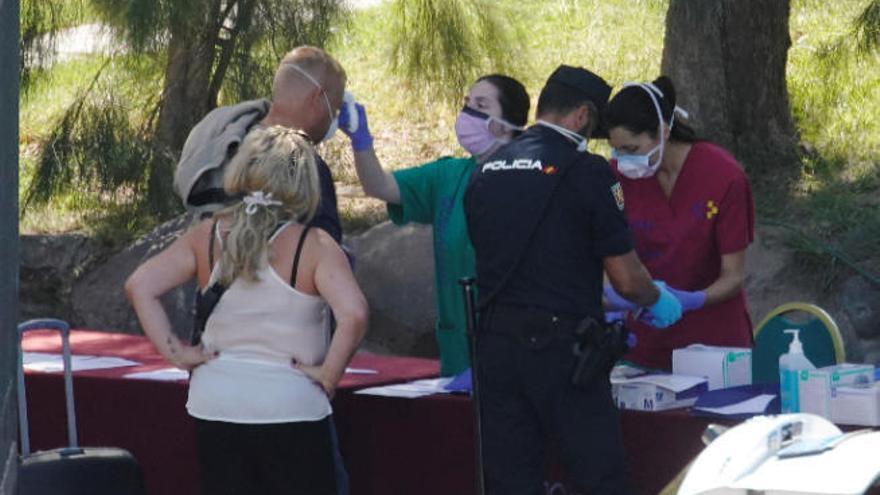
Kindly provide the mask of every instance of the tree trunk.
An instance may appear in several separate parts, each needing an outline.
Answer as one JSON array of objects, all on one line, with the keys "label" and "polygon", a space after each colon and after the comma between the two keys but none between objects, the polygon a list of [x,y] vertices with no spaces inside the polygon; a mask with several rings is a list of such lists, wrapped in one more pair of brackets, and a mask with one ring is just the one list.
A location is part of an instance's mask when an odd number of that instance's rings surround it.
[{"label": "tree trunk", "polygon": [[151,163],[148,185],[148,199],[154,211],[163,215],[173,211],[175,201],[172,187],[174,166],[190,130],[205,114],[216,106],[216,97],[210,89],[220,26],[220,0],[212,0],[192,23],[181,22],[172,24],[165,72],[163,93],[153,148],[154,155]]},{"label": "tree trunk", "polygon": [[667,14],[662,70],[676,84],[678,105],[690,112],[691,120],[699,135],[728,148],[751,170],[796,171],[796,149],[797,137],[791,115],[785,80],[787,52],[791,44],[789,34],[790,0],[671,0]]}]

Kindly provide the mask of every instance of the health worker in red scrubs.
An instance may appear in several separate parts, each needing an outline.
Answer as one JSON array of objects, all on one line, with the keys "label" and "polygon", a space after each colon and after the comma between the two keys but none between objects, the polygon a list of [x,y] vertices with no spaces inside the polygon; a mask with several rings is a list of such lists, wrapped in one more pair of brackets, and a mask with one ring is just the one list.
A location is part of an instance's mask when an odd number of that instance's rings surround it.
[{"label": "health worker in red scrubs", "polygon": [[[676,119],[676,115],[686,118],[686,113],[676,106],[675,90],[671,80],[664,76],[651,83],[627,83],[607,105],[606,118],[612,150],[612,166],[619,179],[625,201],[625,214],[634,239],[636,252],[655,280],[664,282],[678,299],[686,312],[679,322],[661,331],[629,316],[628,327],[637,334],[638,344],[624,359],[647,368],[671,369],[672,350],[696,343],[723,346],[751,347],[752,326],[747,310],[743,285],[745,277],[745,251],[754,238],[754,210],[750,186],[745,173],[730,153],[715,144],[698,139],[691,128]],[[606,308],[613,310],[626,310],[636,308],[605,285]]]}]

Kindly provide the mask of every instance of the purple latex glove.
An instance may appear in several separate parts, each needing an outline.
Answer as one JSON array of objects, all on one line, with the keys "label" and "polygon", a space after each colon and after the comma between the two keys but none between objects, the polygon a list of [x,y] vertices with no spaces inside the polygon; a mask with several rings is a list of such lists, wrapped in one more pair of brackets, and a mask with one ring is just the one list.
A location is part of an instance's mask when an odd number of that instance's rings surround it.
[{"label": "purple latex glove", "polygon": [[606,323],[611,323],[617,321],[625,320],[627,314],[623,311],[605,311],[605,319]]},{"label": "purple latex glove", "polygon": [[682,311],[691,311],[699,309],[703,307],[705,303],[705,297],[706,299],[705,291],[688,291],[680,290],[667,286],[668,291],[677,298],[682,307]]},{"label": "purple latex glove", "polygon": [[[373,138],[368,127],[368,123],[364,106],[356,102],[352,103],[344,103],[341,108],[338,118],[338,122],[339,128],[351,139],[352,147],[355,152],[364,151],[373,146]],[[357,112],[357,126],[352,133],[349,128],[349,123],[351,119],[350,112],[352,108]]]},{"label": "purple latex glove", "polygon": [[[612,323],[625,320],[627,315],[625,311],[610,311],[605,313],[605,320],[607,324],[612,324]],[[632,350],[637,344],[637,336],[631,330],[627,336],[627,345],[629,350]]]},{"label": "purple latex glove", "polygon": [[609,305],[609,310],[614,311],[633,311],[638,309],[637,305],[619,295],[610,284],[606,284],[603,289],[603,293]]}]

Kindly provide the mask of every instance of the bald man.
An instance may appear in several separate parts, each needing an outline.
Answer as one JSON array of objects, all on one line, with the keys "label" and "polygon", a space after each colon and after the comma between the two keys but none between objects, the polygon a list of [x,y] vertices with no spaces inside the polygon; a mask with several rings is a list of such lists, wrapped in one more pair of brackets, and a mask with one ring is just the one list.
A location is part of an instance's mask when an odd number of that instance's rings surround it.
[{"label": "bald man", "polygon": [[[337,127],[336,120],[341,105],[346,82],[345,71],[335,59],[318,47],[302,46],[292,50],[283,57],[274,76],[271,101],[260,99],[214,109],[195,126],[186,140],[175,175],[174,187],[187,209],[199,217],[208,215],[237,199],[227,197],[222,188],[222,176],[226,164],[248,132],[256,126],[269,126],[278,125],[304,131],[316,145],[332,136]],[[328,232],[337,242],[341,242],[342,231],[338,216],[336,194],[330,169],[319,155],[317,159],[322,193],[318,210],[311,224]]]}]

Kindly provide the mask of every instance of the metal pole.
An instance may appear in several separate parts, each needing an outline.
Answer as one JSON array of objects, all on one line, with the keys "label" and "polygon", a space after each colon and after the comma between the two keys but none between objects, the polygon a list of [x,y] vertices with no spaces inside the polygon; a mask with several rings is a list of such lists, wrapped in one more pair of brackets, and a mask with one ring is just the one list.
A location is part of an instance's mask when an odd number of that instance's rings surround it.
[{"label": "metal pole", "polygon": [[19,115],[19,0],[0,0],[0,261],[0,337],[0,494],[14,494],[17,469],[16,444],[17,434],[16,398],[17,375],[14,369],[18,362],[17,353],[18,343],[16,326],[18,315],[18,163],[19,145],[18,141]]},{"label": "metal pole", "polygon": [[485,495],[485,483],[483,465],[480,395],[480,388],[478,372],[476,345],[477,314],[475,308],[475,292],[474,287],[475,279],[471,277],[459,279],[459,283],[462,287],[465,303],[467,334],[469,346],[469,354],[471,366],[472,396],[472,406],[474,427],[476,490],[477,495]]}]

